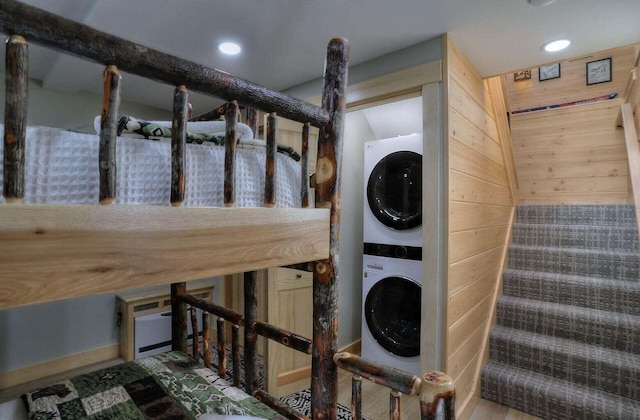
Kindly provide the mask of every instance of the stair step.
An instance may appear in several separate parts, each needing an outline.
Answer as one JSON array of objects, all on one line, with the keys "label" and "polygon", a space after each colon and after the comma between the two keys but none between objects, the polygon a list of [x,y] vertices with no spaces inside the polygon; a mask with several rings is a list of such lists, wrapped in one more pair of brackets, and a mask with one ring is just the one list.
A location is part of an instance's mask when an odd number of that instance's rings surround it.
[{"label": "stair step", "polygon": [[558,248],[531,246],[512,244],[509,248],[509,268],[568,274],[628,281],[640,281],[640,252],[621,252],[590,250],[571,248]]},{"label": "stair step", "polygon": [[513,241],[508,250],[508,268],[503,271],[503,294],[497,301],[497,323],[490,334],[489,361],[482,370],[482,397],[489,400],[547,419],[640,419],[640,291],[640,252],[634,205],[525,205],[517,207],[512,236]]},{"label": "stair step", "polygon": [[497,323],[502,326],[576,341],[618,350],[640,354],[640,326],[640,316],[619,313],[519,298],[508,296],[501,296],[497,303]]},{"label": "stair step", "polygon": [[640,355],[609,349],[545,335],[496,326],[491,332],[490,341],[490,359],[514,366],[599,389],[611,393],[634,399],[640,399]]},{"label": "stair step", "polygon": [[638,418],[640,411],[640,401],[634,400],[592,388],[548,376],[540,373],[518,368],[494,361],[489,361],[482,370],[482,398],[543,418],[564,420],[569,419],[609,419],[613,420]]},{"label": "stair step", "polygon": [[638,252],[638,232],[634,225],[630,227],[618,226],[561,225],[542,224],[514,223],[513,228],[513,244],[547,247],[559,247],[634,252]]},{"label": "stair step", "polygon": [[516,222],[521,223],[552,224],[581,225],[612,226],[627,226],[631,227],[636,226],[635,217],[635,209],[633,205],[524,205],[516,207]]},{"label": "stair step", "polygon": [[503,274],[503,294],[514,297],[589,308],[624,313],[634,315],[640,315],[640,281],[624,281],[564,274],[512,269],[504,269]]}]

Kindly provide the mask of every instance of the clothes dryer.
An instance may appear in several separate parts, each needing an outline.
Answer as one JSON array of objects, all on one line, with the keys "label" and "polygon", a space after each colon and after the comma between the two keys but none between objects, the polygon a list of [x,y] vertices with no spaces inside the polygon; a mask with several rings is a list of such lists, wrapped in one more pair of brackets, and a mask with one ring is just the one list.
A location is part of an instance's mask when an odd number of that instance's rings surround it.
[{"label": "clothes dryer", "polygon": [[422,247],[422,134],[414,134],[392,138],[365,142],[364,161],[364,187],[363,238],[365,243],[398,245],[418,247]]},{"label": "clothes dryer", "polygon": [[[421,257],[402,250],[402,246],[387,245],[372,246],[364,250],[378,255],[363,255],[363,278],[362,357],[382,363],[420,376],[420,338],[422,281],[421,283],[422,264]],[[404,258],[391,257],[387,255],[405,255]]]}]

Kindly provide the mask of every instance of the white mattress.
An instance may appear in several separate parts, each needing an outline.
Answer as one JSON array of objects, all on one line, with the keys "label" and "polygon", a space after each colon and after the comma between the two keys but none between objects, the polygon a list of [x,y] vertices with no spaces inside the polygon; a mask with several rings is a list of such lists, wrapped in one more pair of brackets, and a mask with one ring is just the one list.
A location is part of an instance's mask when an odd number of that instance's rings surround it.
[{"label": "white mattress", "polygon": [[[24,204],[61,204],[66,203],[97,204],[99,191],[98,154],[99,136],[45,127],[28,127],[26,135]],[[138,204],[169,205],[171,162],[169,138],[158,141],[121,137],[117,139],[117,204]],[[190,206],[223,206],[224,148],[208,144],[188,144],[187,149],[187,190],[184,204]],[[235,205],[241,207],[260,207],[264,203],[265,149],[258,147],[243,148],[240,144],[237,150],[235,174],[236,178]],[[300,167],[298,163],[283,154],[278,153],[276,175],[277,207],[300,207]],[[0,190],[3,186],[3,172],[0,170]],[[4,142],[0,140],[0,154],[3,154]],[[0,123],[0,130],[4,134],[4,126]],[[0,203],[5,201],[0,195]]]}]

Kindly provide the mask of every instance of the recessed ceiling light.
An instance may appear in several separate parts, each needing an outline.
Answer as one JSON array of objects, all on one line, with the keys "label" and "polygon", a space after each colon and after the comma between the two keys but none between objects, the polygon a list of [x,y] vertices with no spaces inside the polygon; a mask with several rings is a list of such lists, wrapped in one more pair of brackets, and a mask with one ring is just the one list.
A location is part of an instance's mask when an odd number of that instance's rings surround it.
[{"label": "recessed ceiling light", "polygon": [[527,0],[529,4],[537,6],[545,6],[555,2],[557,0]]},{"label": "recessed ceiling light", "polygon": [[568,47],[571,43],[571,41],[567,39],[560,39],[558,40],[550,41],[542,46],[542,49],[547,52],[556,52],[564,49]]},{"label": "recessed ceiling light", "polygon": [[218,49],[223,53],[229,55],[236,55],[240,53],[241,51],[241,47],[237,43],[229,42],[224,42],[219,44]]}]

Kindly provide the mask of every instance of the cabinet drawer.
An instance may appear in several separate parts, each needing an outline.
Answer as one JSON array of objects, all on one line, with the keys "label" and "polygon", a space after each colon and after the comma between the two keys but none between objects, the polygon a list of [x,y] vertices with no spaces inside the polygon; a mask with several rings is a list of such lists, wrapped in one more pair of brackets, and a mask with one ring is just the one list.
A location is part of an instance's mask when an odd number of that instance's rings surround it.
[{"label": "cabinet drawer", "polygon": [[276,273],[275,279],[277,279],[275,283],[278,291],[293,289],[297,289],[303,287],[312,287],[313,279],[313,273],[305,271],[279,267],[275,269]]}]

